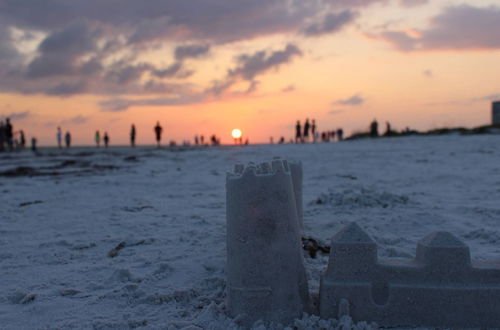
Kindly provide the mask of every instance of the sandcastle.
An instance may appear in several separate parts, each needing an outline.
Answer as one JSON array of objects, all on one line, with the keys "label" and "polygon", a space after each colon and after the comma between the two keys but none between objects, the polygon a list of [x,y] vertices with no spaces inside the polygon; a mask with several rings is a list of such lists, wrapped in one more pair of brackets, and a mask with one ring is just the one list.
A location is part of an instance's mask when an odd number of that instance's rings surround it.
[{"label": "sandcastle", "polygon": [[[463,328],[478,327],[485,328],[500,327],[500,262],[471,260],[468,246],[448,232],[435,232],[418,241],[416,257],[412,259],[379,259],[377,255],[377,244],[355,223],[350,223],[332,238],[328,267],[321,277],[319,293],[318,312],[323,318],[333,318],[348,314],[356,321],[373,321],[384,327],[458,327]],[[302,206],[302,164],[275,159],[272,163],[239,165],[227,177],[227,240],[228,308],[231,316],[241,318],[243,326],[249,326],[259,319],[287,324],[304,312],[314,312],[311,307],[300,239]]]},{"label": "sandcastle", "polygon": [[[295,196],[294,181],[296,187],[301,181],[301,177],[292,178],[292,173],[301,173],[300,163],[290,164],[285,160],[276,159],[271,162],[248,166],[236,165],[234,173],[228,174],[226,183],[227,191],[227,244],[228,310],[233,317],[240,316],[244,325],[249,326],[258,319],[277,322],[290,322],[309,309],[309,295],[301,245],[299,218]],[[291,172],[290,167],[296,167]]]}]

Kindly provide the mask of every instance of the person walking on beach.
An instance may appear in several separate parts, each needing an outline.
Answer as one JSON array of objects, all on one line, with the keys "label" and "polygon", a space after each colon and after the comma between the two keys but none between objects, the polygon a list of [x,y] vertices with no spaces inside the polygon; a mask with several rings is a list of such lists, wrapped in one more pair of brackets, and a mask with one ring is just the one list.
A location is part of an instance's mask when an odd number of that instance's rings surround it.
[{"label": "person walking on beach", "polygon": [[133,124],[132,123],[130,134],[130,138],[131,146],[134,147],[135,147],[136,131],[135,125]]},{"label": "person walking on beach", "polygon": [[13,127],[11,123],[9,118],[6,118],[6,122],[4,127],[5,137],[9,150],[12,151],[14,142],[13,139]]},{"label": "person walking on beach", "polygon": [[105,132],[104,135],[103,140],[106,148],[108,147],[110,139],[107,132]]},{"label": "person walking on beach", "polygon": [[311,132],[313,140],[313,143],[316,143],[317,138],[316,133],[316,126],[315,119],[312,119]]},{"label": "person walking on beach", "polygon": [[57,131],[56,136],[58,147],[59,149],[62,148],[62,134],[61,127],[57,127]]},{"label": "person walking on beach", "polygon": [[302,141],[302,134],[300,121],[298,120],[295,127],[296,128],[295,143],[303,142]]},{"label": "person walking on beach", "polygon": [[342,141],[343,139],[343,130],[344,129],[341,128],[337,129],[337,139],[338,141]]},{"label": "person walking on beach", "polygon": [[20,148],[23,149],[24,149],[26,144],[26,140],[25,135],[23,130],[21,130],[19,131],[20,137]]},{"label": "person walking on beach", "polygon": [[157,147],[160,147],[161,140],[161,136],[163,131],[163,129],[160,125],[159,120],[154,128],[155,135],[157,144]]},{"label": "person walking on beach", "polygon": [[370,125],[370,137],[375,138],[379,136],[378,129],[378,122],[374,119]]},{"label": "person walking on beach", "polygon": [[100,133],[98,129],[95,134],[95,138],[96,146],[99,147],[100,145]]},{"label": "person walking on beach", "polygon": [[5,132],[5,126],[3,121],[0,121],[0,152],[5,150],[6,137]]},{"label": "person walking on beach", "polygon": [[37,139],[34,137],[32,137],[31,140],[31,149],[35,154],[37,151]]},{"label": "person walking on beach", "polygon": [[70,148],[71,144],[71,135],[69,131],[67,131],[65,135],[65,140],[66,148]]},{"label": "person walking on beach", "polygon": [[310,142],[308,141],[309,139],[309,134],[310,126],[309,119],[307,118],[305,123],[304,126],[304,132],[303,136],[304,142]]}]

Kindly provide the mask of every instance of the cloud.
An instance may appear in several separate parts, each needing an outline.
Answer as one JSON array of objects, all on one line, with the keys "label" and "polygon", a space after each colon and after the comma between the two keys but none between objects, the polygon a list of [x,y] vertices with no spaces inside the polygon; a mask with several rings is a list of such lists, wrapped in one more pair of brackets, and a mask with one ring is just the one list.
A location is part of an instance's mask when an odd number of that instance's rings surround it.
[{"label": "cloud", "polygon": [[[190,79],[194,72],[183,63],[191,59],[202,59],[211,54],[214,47],[258,38],[299,33],[310,36],[336,32],[353,20],[356,12],[361,8],[384,0],[328,0],[308,1],[286,0],[216,0],[191,2],[174,0],[150,0],[140,2],[136,0],[105,1],[99,0],[45,0],[26,0],[20,1],[0,0],[0,92],[35,93],[57,96],[69,96],[83,93],[97,95],[141,95],[157,93],[162,87],[172,83],[168,80]],[[250,90],[256,89],[255,77],[269,70],[275,70],[302,53],[297,45],[288,45],[284,50],[272,52],[249,53],[239,59],[238,65],[234,67],[230,77],[225,77],[210,86],[197,86],[201,89],[213,90],[215,96],[225,86],[233,86],[237,81],[246,80]],[[173,48],[172,61],[163,66],[151,60],[150,52],[163,47]],[[18,41],[31,36],[31,42],[39,45],[24,48]]]},{"label": "cloud", "polygon": [[432,78],[434,75],[432,70],[431,69],[427,69],[423,71],[422,72],[422,73],[425,77]]},{"label": "cloud", "polygon": [[75,94],[79,94],[85,91],[86,89],[86,82],[84,81],[78,81],[74,82],[65,82],[58,84],[55,86],[51,88],[47,89],[45,93],[48,95],[60,96],[64,97],[65,96],[70,96]]},{"label": "cloud", "polygon": [[237,57],[238,66],[230,71],[228,75],[231,77],[240,77],[245,80],[253,80],[258,75],[266,72],[272,69],[277,69],[282,65],[291,62],[295,57],[303,55],[301,51],[295,44],[288,44],[284,49],[271,52],[264,51],[264,50],[256,52],[252,54],[244,54]]},{"label": "cloud", "polygon": [[332,110],[328,112],[328,114],[333,115],[341,114],[342,113],[346,111],[343,110]]},{"label": "cloud", "polygon": [[10,120],[21,120],[27,118],[31,115],[30,111],[24,111],[22,112],[16,112],[4,115],[5,116],[1,116],[5,118],[10,118]]},{"label": "cloud", "polygon": [[94,52],[98,50],[97,41],[98,41],[99,31],[93,28],[85,22],[80,22],[69,26],[66,28],[55,32],[46,37],[38,46],[38,51],[39,55],[30,62],[27,68],[26,76],[30,78],[38,78],[59,75],[69,75],[74,73],[78,73],[78,69],[81,68],[79,60],[84,56]]},{"label": "cloud", "polygon": [[241,54],[235,58],[237,64],[235,68],[228,70],[227,75],[222,79],[212,81],[211,86],[204,91],[208,95],[220,96],[240,81],[248,82],[248,87],[246,91],[233,93],[234,94],[248,94],[256,91],[259,83],[255,78],[259,75],[263,74],[271,70],[277,70],[280,66],[290,62],[296,57],[302,55],[301,50],[293,44],[287,44],[283,50],[278,50],[272,51],[266,50],[262,50],[249,54]]},{"label": "cloud", "polygon": [[301,32],[304,35],[309,37],[316,36],[320,36],[326,34],[334,33],[339,31],[347,25],[355,20],[358,15],[356,12],[350,10],[346,10],[338,13],[329,13],[323,18],[321,22],[312,24],[304,28]]},{"label": "cloud", "polygon": [[426,0],[399,0],[400,4],[405,7],[413,7],[423,5],[428,3],[430,1]]},{"label": "cloud", "polygon": [[89,119],[89,117],[80,115],[77,115],[77,116],[66,119],[61,121],[60,124],[61,125],[68,125],[72,124],[75,125],[79,125],[87,123]]},{"label": "cloud", "polygon": [[183,62],[175,62],[172,64],[164,69],[152,69],[151,72],[153,76],[160,78],[176,78],[183,79],[187,78],[193,74],[195,72],[188,70],[184,69],[184,67]]},{"label": "cloud", "polygon": [[102,112],[120,112],[128,110],[131,106],[166,106],[185,105],[192,104],[200,102],[204,98],[200,93],[199,95],[195,95],[180,97],[162,97],[158,98],[138,99],[121,98],[117,98],[106,100],[99,102]]},{"label": "cloud", "polygon": [[483,7],[475,7],[468,5],[460,5],[446,7],[443,12],[431,19],[430,26],[426,29],[415,31],[400,31],[390,30],[380,33],[376,38],[382,39],[388,42],[401,51],[434,50],[475,50],[500,49],[500,38],[498,38],[498,32],[500,29],[500,7],[495,6]]},{"label": "cloud", "polygon": [[486,101],[492,102],[495,101],[499,101],[500,99],[500,93],[495,93],[487,95],[486,95],[479,97],[473,99],[473,101],[479,102]]},{"label": "cloud", "polygon": [[332,104],[338,105],[355,106],[362,105],[366,100],[364,97],[359,94],[355,94],[350,97],[345,99],[341,99],[333,102]]},{"label": "cloud", "polygon": [[191,45],[179,46],[175,48],[174,55],[176,60],[178,61],[182,61],[189,58],[199,58],[207,55],[210,51],[210,45],[206,44],[193,44]]},{"label": "cloud", "polygon": [[291,92],[296,90],[296,88],[292,83],[291,85],[287,85],[289,86],[283,88],[281,91],[285,93]]}]

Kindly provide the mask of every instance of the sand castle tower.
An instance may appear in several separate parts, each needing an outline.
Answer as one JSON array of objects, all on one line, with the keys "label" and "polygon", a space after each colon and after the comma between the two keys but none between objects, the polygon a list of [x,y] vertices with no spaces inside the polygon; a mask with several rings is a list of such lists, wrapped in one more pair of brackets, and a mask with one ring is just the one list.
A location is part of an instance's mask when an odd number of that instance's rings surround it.
[{"label": "sand castle tower", "polygon": [[276,322],[287,323],[300,316],[309,307],[309,294],[301,246],[295,193],[289,163],[276,158],[271,164],[263,163],[257,166],[250,164],[248,166],[236,165],[234,173],[228,173],[226,183],[227,193],[226,197],[227,207],[227,257],[228,295],[227,306],[232,317],[243,316],[243,326],[250,326],[259,319]]}]

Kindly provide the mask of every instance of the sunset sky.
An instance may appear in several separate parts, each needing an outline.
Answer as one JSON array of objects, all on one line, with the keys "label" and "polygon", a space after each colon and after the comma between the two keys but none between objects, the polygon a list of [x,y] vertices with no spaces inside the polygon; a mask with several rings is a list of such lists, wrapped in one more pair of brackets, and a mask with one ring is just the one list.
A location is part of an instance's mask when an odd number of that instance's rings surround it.
[{"label": "sunset sky", "polygon": [[268,142],[270,137],[293,137],[295,120],[316,119],[320,131],[342,127],[348,133],[364,130],[375,117],[383,126],[388,120],[396,130],[405,128],[428,129],[445,126],[473,126],[490,123],[492,101],[500,98],[500,0],[449,1],[433,0],[57,0],[0,0],[0,118],[11,116],[15,130],[23,129],[28,137],[37,136],[40,145],[54,145],[57,125],[72,132],[75,145],[92,144],[95,130],[108,131],[112,144],[127,144],[131,123],[136,124],[139,144],[153,144],[153,127],[158,120],[164,128],[164,141],[193,139],[196,134],[218,134],[224,143],[231,143],[231,130],[238,127],[251,142]]}]

